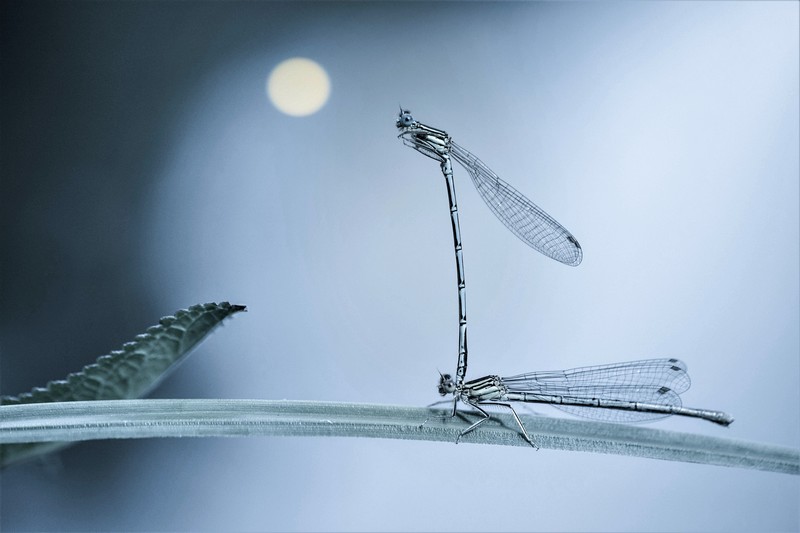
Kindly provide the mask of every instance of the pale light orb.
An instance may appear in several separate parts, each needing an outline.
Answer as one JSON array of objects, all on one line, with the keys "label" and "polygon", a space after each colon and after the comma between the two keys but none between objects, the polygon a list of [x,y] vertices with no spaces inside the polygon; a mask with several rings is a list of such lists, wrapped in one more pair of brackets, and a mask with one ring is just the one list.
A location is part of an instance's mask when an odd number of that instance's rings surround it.
[{"label": "pale light orb", "polygon": [[307,58],[295,57],[283,61],[276,66],[270,74],[267,83],[267,92],[270,100],[276,108],[287,115],[299,117],[313,114],[324,106],[330,96],[330,80],[325,70],[316,62]]}]

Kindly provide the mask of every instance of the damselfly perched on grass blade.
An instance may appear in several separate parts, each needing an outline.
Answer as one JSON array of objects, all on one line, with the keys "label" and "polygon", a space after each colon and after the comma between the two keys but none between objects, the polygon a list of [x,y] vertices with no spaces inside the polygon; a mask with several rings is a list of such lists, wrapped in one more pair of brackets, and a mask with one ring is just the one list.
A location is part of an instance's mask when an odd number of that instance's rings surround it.
[{"label": "damselfly perched on grass blade", "polygon": [[733,422],[733,418],[725,412],[683,407],[679,395],[689,389],[690,383],[686,365],[681,360],[665,358],[583,367],[559,371],[539,371],[507,377],[487,376],[459,384],[448,374],[440,375],[439,392],[442,396],[454,394],[453,413],[455,417],[457,401],[461,400],[478,410],[484,416],[459,434],[459,438],[477,427],[488,419],[490,415],[480,406],[499,405],[510,409],[524,437],[531,445],[535,445],[511,404],[506,402],[545,403],[578,416],[612,422],[642,422],[673,415],[700,418],[725,426]]}]

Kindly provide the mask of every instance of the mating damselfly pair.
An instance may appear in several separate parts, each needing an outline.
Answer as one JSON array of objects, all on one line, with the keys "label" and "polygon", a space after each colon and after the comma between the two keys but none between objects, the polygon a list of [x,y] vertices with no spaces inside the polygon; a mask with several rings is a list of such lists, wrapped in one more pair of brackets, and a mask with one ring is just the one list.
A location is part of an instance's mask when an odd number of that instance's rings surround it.
[{"label": "mating damselfly pair", "polygon": [[428,126],[415,120],[410,112],[401,108],[396,124],[404,144],[439,162],[446,182],[455,250],[459,311],[459,351],[455,379],[449,374],[440,374],[439,392],[442,396],[453,394],[453,417],[459,400],[478,410],[483,417],[460,433],[459,438],[489,419],[489,415],[481,406],[495,405],[510,408],[524,438],[531,444],[535,445],[510,402],[541,403],[550,404],[575,415],[608,421],[639,422],[674,415],[701,418],[726,426],[734,420],[724,412],[683,407],[679,395],[689,388],[690,382],[685,363],[677,359],[655,359],[577,368],[569,370],[532,372],[509,377],[491,376],[465,381],[468,357],[465,277],[459,221],[452,166],[453,158],[466,169],[479,193],[489,208],[507,227],[525,243],[545,255],[570,266],[577,266],[582,261],[583,251],[576,238],[554,219],[498,176],[478,158],[453,141],[445,131]]}]

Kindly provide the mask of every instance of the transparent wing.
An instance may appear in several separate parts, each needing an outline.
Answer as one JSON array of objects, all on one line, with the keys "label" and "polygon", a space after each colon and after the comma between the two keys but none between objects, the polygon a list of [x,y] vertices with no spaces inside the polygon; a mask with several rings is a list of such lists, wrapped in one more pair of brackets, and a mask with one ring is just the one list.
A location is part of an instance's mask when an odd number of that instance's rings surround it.
[{"label": "transparent wing", "polygon": [[[685,363],[676,359],[653,359],[621,363],[584,367],[567,370],[535,372],[502,378],[509,391],[561,396],[565,398],[594,398],[666,405],[682,406],[679,394],[689,389],[691,383]],[[665,414],[602,408],[552,404],[557,408],[575,415],[599,420],[625,422],[636,422],[662,418],[669,415]]]},{"label": "transparent wing", "polygon": [[582,249],[575,237],[549,215],[522,194],[501,179],[479,159],[462,147],[451,141],[450,153],[469,173],[478,191],[492,212],[516,235],[528,245],[545,255],[570,266],[577,266],[582,260]]},{"label": "transparent wing", "polygon": [[685,363],[675,358],[662,358],[584,367],[557,371],[540,371],[501,378],[507,386],[516,390],[554,395],[585,396],[588,392],[591,397],[614,398],[618,391],[629,390],[639,388],[666,387],[679,394],[688,390],[691,384]]}]

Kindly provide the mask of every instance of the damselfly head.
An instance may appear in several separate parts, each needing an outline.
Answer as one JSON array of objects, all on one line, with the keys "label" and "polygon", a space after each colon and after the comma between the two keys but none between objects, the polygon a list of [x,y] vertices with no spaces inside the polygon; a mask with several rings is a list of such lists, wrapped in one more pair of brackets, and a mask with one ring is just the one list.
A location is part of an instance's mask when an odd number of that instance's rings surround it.
[{"label": "damselfly head", "polygon": [[398,118],[396,122],[396,126],[401,129],[411,127],[415,122],[409,110],[404,110],[401,108]]},{"label": "damselfly head", "polygon": [[444,396],[451,393],[455,392],[456,386],[450,374],[440,374],[440,382],[438,388],[440,395]]}]

